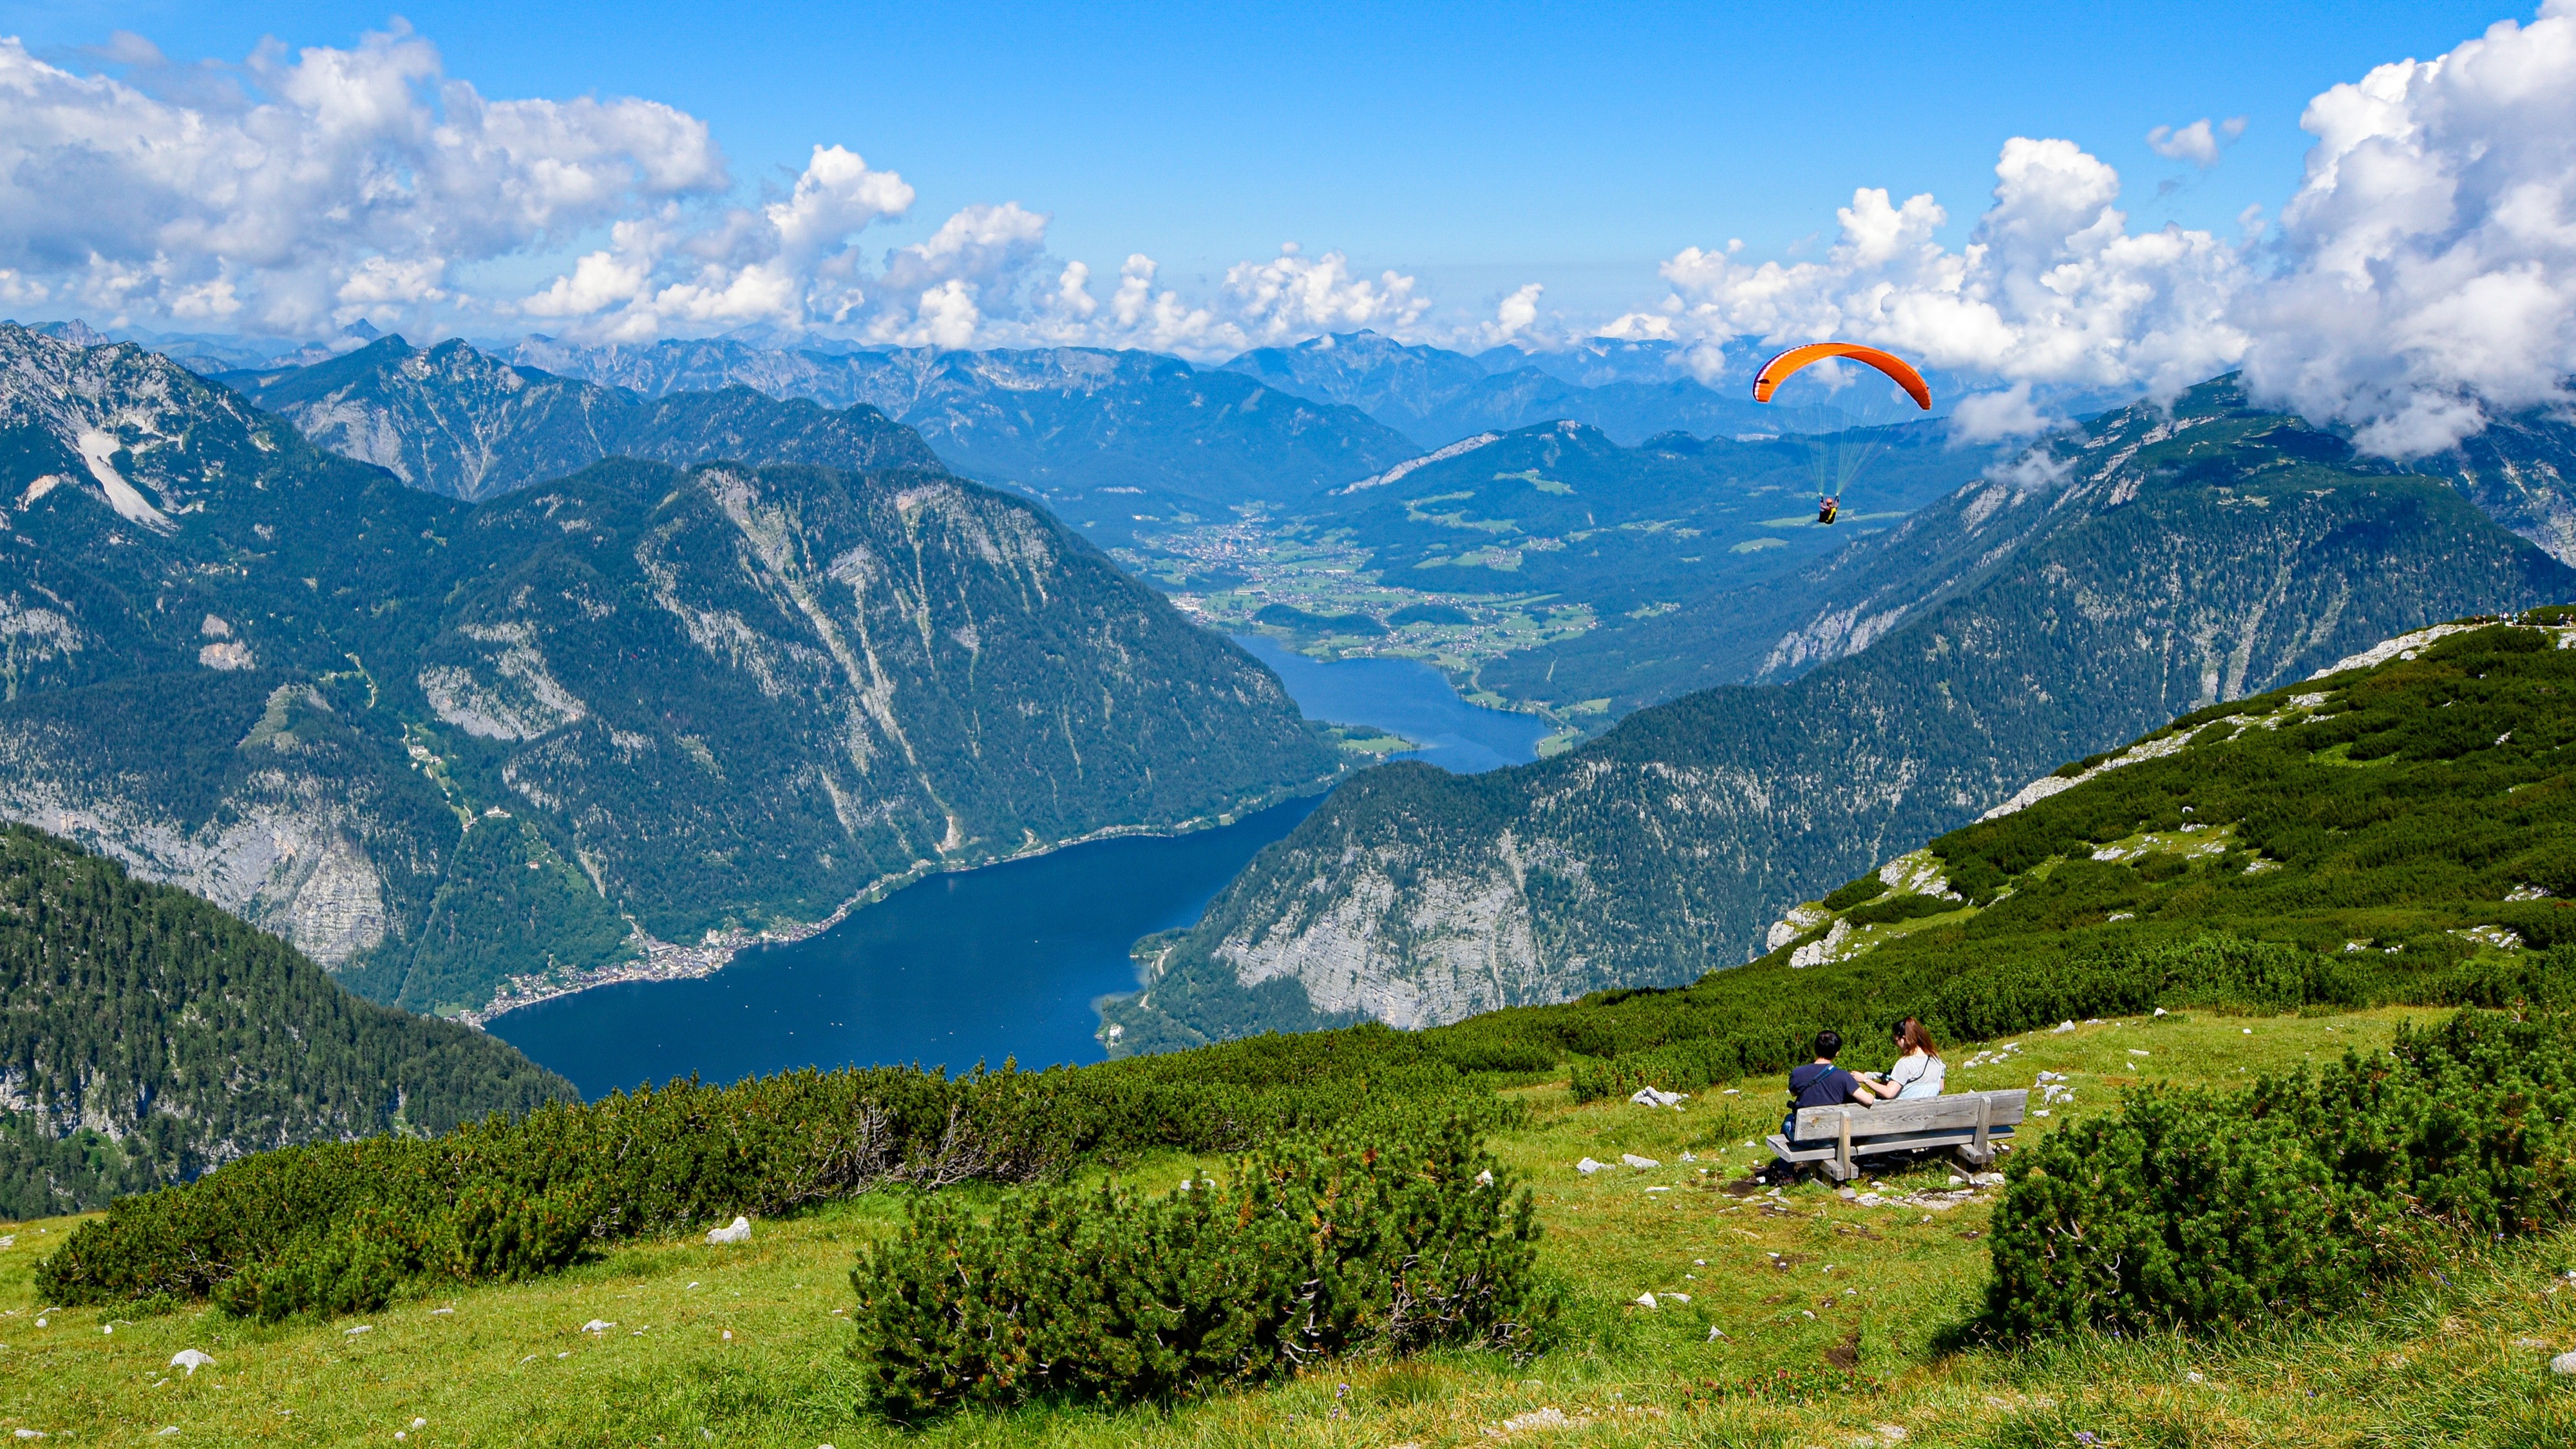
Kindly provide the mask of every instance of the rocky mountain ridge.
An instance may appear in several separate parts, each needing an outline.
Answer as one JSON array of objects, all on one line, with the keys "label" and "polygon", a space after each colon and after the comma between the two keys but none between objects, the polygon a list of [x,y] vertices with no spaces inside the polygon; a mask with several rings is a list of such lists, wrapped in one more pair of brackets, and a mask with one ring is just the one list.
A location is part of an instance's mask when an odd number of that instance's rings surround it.
[{"label": "rocky mountain ridge", "polygon": [[1210,821],[1330,777],[1338,765],[1265,667],[1187,621],[1042,511],[936,468],[673,467],[623,459],[477,506],[424,492],[310,446],[288,424],[132,345],[86,348],[0,326],[0,649],[0,813],[44,824],[288,936],[365,994],[426,1009],[473,1010],[514,976],[574,980],[661,941],[711,946],[819,918],[892,881],[1117,829],[1173,829]]},{"label": "rocky mountain ridge", "polygon": [[299,367],[224,373],[216,379],[293,423],[311,442],[342,456],[378,465],[417,488],[474,502],[562,476],[614,455],[685,465],[706,461],[816,464],[856,469],[939,467],[919,436],[863,403],[834,411],[804,400],[780,401],[740,385],[655,399],[509,364],[453,339],[423,351],[392,335],[330,360]]}]

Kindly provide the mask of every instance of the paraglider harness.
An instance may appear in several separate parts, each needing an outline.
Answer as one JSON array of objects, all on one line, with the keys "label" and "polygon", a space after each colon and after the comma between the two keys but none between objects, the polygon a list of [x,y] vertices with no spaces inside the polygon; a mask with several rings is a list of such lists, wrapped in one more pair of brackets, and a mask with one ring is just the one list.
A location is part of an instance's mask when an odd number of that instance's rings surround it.
[{"label": "paraglider harness", "polygon": [[1835,522],[1838,509],[1838,497],[1827,496],[1819,499],[1817,520],[1820,525],[1829,525]]}]

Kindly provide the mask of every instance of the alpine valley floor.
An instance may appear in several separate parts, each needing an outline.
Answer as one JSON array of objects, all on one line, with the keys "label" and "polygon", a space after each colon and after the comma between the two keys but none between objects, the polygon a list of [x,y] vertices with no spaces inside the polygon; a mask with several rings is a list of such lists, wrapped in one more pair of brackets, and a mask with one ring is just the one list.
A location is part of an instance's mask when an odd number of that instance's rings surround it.
[{"label": "alpine valley floor", "polygon": [[[692,1240],[628,1246],[557,1278],[399,1302],[367,1318],[262,1328],[206,1310],[54,1309],[33,1299],[33,1267],[80,1220],[59,1219],[0,1229],[0,1429],[82,1444],[463,1444],[988,1445],[1703,1445],[2513,1446],[2576,1441],[2576,1385],[2551,1378],[2548,1359],[2576,1346],[2576,1232],[2538,1237],[2438,1281],[2398,1289],[2377,1313],[2215,1338],[2082,1339],[2017,1352],[1944,1348],[1943,1331],[1967,1319],[1985,1278],[1992,1191],[1952,1192],[1946,1167],[1865,1183],[1861,1201],[1806,1183],[1774,1199],[1742,1183],[1780,1101],[1776,1075],[1663,1112],[1608,1100],[1576,1105],[1563,1081],[1525,1089],[1530,1123],[1495,1139],[1500,1155],[1533,1179],[1546,1232],[1542,1254],[1569,1301],[1562,1343],[1526,1363],[1478,1353],[1333,1365],[1282,1386],[1155,1410],[1030,1409],[902,1431],[858,1415],[847,1278],[855,1248],[889,1229],[901,1206],[886,1193],[757,1226],[750,1245],[717,1249]],[[2034,1134],[2111,1109],[2120,1088],[2156,1080],[2215,1086],[2386,1045],[2399,1025],[2443,1012],[2387,1009],[2337,1015],[2134,1017],[2021,1036],[2009,1062],[1968,1067],[1979,1044],[1949,1043],[1956,1085],[1994,1089],[2061,1072],[2072,1087]],[[1175,1181],[1197,1163],[1171,1155],[1120,1176],[1145,1184]],[[1574,1162],[1629,1153],[1661,1160],[1661,1168],[1577,1173]],[[187,1347],[214,1358],[192,1375],[167,1366]]]}]

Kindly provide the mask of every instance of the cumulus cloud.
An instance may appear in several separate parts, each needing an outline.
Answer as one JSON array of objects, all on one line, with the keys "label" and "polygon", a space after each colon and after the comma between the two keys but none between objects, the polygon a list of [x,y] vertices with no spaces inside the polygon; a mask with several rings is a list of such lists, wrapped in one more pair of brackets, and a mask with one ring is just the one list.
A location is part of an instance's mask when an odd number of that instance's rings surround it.
[{"label": "cumulus cloud", "polygon": [[[261,50],[221,85],[193,84],[184,103],[105,76],[82,76],[36,59],[15,39],[0,39],[0,269],[42,280],[55,297],[110,312],[232,318],[286,331],[318,327],[349,297],[434,292],[447,268],[561,241],[641,208],[721,191],[730,183],[703,121],[643,99],[494,101],[442,73],[436,50],[399,23],[349,49]],[[108,59],[148,69],[161,63],[149,41],[121,33],[104,48]]]},{"label": "cumulus cloud", "polygon": [[1739,261],[1739,248],[1683,250],[1660,269],[1674,290],[1663,309],[1624,316],[1602,331],[1606,337],[1669,337],[1691,343],[1695,370],[1711,380],[1730,365],[1726,345],[1743,338],[1786,344],[1840,337],[1876,342],[1941,369],[2000,380],[2088,387],[2140,386],[2168,396],[2234,362],[2246,344],[2225,313],[2248,273],[2240,249],[2207,232],[2174,227],[2133,235],[2117,205],[2119,178],[2113,168],[2066,140],[2013,138],[2002,148],[1993,197],[1964,247],[1950,251],[1935,239],[1949,215],[1929,193],[1896,201],[1883,189],[1861,188],[1838,214],[1838,237],[1821,260],[1789,263]]},{"label": "cumulus cloud", "polygon": [[1473,328],[1467,339],[1474,346],[1490,348],[1529,338],[1538,321],[1538,300],[1544,290],[1541,284],[1530,282],[1500,301],[1494,318]]},{"label": "cumulus cloud", "polygon": [[[1661,268],[1672,290],[1659,306],[1616,319],[1601,335],[1681,340],[1704,379],[1741,366],[1745,342],[1784,344],[1839,336],[1878,343],[1965,378],[2006,384],[1959,404],[1962,430],[2000,438],[2044,427],[2049,391],[2131,389],[2166,399],[2197,380],[2240,366],[2253,397],[2350,430],[2361,448],[2402,459],[2446,449],[2501,411],[2576,405],[2568,380],[2576,373],[2576,0],[2549,0],[2531,24],[2501,23],[2435,60],[2389,64],[2314,98],[2300,122],[2315,138],[2300,188],[2270,226],[2250,207],[2235,238],[2175,226],[2131,232],[2114,168],[2067,140],[2014,138],[2001,149],[1991,201],[1960,248],[1936,240],[1949,216],[1932,196],[1858,189],[1824,258],[1794,263],[1741,261],[1738,248],[1683,250]],[[2242,126],[2201,121],[2149,135],[2160,154],[2207,166]]]},{"label": "cumulus cloud", "polygon": [[2032,400],[2030,381],[2023,380],[2006,389],[1971,394],[1960,399],[1952,412],[1953,439],[1963,444],[1980,444],[2039,434],[2059,426],[2062,420],[2052,417]]},{"label": "cumulus cloud", "polygon": [[2567,381],[2576,371],[2576,2],[2551,0],[2527,27],[2504,21],[2435,61],[2388,64],[2314,99],[2300,124],[2317,137],[2300,189],[2280,215],[2278,240],[2291,265],[2247,297],[2242,312],[2254,336],[2244,361],[2250,386],[2311,416],[2350,424],[2361,447],[2401,458],[2440,450],[2482,427],[2493,411],[2573,404]]},{"label": "cumulus cloud", "polygon": [[1323,332],[1368,328],[1384,332],[1402,331],[1418,321],[1430,305],[1428,297],[1418,294],[1415,279],[1389,270],[1374,279],[1352,277],[1346,256],[1337,250],[1309,259],[1296,242],[1288,242],[1269,262],[1238,262],[1225,274],[1224,291],[1231,305],[1232,320],[1257,346],[1291,342]]},{"label": "cumulus cloud", "polygon": [[2218,165],[2223,146],[2234,143],[2244,133],[2248,118],[2240,116],[2221,122],[2215,128],[2207,117],[2183,127],[2157,126],[2147,134],[2146,141],[2151,150],[2167,159],[2187,161],[2205,170]]}]

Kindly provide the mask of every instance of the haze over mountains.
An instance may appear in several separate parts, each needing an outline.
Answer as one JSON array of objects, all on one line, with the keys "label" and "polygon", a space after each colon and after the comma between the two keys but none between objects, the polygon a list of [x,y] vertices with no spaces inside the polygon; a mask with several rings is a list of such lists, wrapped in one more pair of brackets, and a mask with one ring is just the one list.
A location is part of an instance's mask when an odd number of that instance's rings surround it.
[{"label": "haze over mountains", "polygon": [[620,962],[648,946],[817,921],[854,898],[923,870],[998,858],[1109,829],[1166,829],[1212,819],[1328,778],[1340,766],[1263,666],[1179,614],[1037,508],[947,474],[867,412],[839,419],[865,470],[619,461],[476,507],[322,451],[234,394],[130,345],[84,348],[0,326],[0,483],[11,545],[0,556],[0,811],[73,837],[272,928],[376,998],[450,1011],[484,1006],[505,979]]}]

